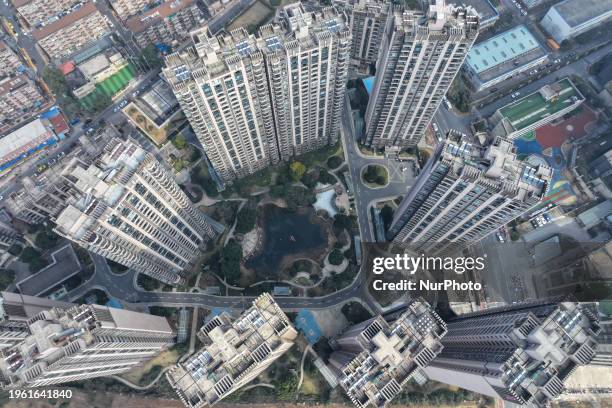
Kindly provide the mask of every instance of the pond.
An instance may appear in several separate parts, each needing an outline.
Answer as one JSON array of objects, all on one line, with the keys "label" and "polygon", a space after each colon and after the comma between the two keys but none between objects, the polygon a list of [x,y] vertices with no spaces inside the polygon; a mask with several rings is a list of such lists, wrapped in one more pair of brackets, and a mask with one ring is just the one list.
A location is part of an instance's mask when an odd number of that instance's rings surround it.
[{"label": "pond", "polygon": [[318,262],[326,252],[328,243],[328,226],[323,219],[316,216],[313,208],[301,208],[296,211],[292,211],[270,204],[264,207],[262,215],[258,223],[263,229],[263,244],[258,253],[246,262],[245,267],[254,270],[259,278],[275,279],[295,259],[304,257],[312,259]]}]

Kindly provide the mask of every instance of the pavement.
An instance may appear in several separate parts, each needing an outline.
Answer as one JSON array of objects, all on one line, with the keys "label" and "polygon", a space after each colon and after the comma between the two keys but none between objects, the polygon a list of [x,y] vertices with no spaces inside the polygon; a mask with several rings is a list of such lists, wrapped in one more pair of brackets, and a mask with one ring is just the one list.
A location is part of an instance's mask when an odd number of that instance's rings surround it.
[{"label": "pavement", "polygon": [[213,17],[208,23],[209,28],[212,33],[216,34],[223,29],[236,18],[251,6],[257,0],[239,0],[232,7],[225,11]]},{"label": "pavement", "polygon": [[[376,202],[389,200],[406,194],[413,184],[415,179],[410,162],[405,161],[401,162],[396,159],[382,156],[366,156],[358,148],[353,125],[353,121],[347,94],[343,111],[342,120],[343,127],[341,133],[343,147],[351,178],[353,183],[352,190],[354,197],[360,231],[363,242],[376,242],[374,230],[371,218],[370,209]],[[361,177],[362,172],[370,164],[382,165],[389,171],[389,182],[384,188],[370,188],[363,181]]]},{"label": "pavement", "polygon": [[16,284],[22,294],[33,296],[38,296],[53,288],[61,282],[81,271],[81,265],[71,245],[67,244],[51,253],[51,263],[40,271],[22,280]]}]

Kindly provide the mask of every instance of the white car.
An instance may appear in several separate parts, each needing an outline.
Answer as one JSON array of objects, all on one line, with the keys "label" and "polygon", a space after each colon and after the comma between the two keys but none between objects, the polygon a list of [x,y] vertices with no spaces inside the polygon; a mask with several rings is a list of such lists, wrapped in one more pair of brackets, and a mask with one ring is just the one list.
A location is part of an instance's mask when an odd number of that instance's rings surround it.
[{"label": "white car", "polygon": [[437,133],[439,130],[439,129],[436,123],[432,123],[433,130]]}]

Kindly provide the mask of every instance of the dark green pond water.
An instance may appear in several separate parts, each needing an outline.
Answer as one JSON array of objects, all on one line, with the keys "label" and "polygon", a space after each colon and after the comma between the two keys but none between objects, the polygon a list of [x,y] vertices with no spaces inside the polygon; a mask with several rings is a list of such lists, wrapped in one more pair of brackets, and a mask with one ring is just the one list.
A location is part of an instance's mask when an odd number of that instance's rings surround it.
[{"label": "dark green pond water", "polygon": [[253,257],[246,262],[247,267],[256,271],[258,275],[273,278],[278,274],[285,257],[291,259],[300,256],[310,257],[324,250],[327,245],[327,231],[321,220],[316,218],[313,208],[302,208],[295,212],[270,204],[264,207],[262,222],[264,233],[264,240],[263,247],[259,254]]}]

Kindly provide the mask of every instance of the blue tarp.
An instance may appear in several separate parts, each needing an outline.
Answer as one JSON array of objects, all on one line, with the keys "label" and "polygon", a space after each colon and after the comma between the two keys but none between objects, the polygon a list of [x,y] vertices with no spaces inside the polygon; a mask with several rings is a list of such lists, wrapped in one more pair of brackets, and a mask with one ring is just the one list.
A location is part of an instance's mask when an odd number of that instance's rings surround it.
[{"label": "blue tarp", "polygon": [[56,144],[57,140],[54,137],[48,140],[25,152],[18,157],[9,161],[0,164],[0,172],[4,171],[23,160],[37,152],[45,148]]}]

